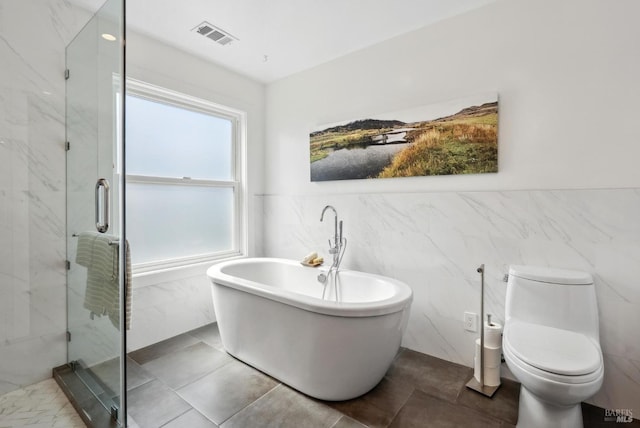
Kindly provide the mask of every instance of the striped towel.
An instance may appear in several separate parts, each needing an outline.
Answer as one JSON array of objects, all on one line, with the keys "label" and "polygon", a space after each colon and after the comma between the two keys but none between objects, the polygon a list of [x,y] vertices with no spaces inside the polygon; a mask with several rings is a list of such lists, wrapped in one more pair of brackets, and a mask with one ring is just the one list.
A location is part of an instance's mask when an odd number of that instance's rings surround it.
[{"label": "striped towel", "polygon": [[[115,327],[119,329],[120,312],[119,307],[119,250],[118,237],[94,232],[81,232],[78,237],[78,243],[76,259],[76,263],[87,268],[87,283],[83,307],[100,316],[107,315]],[[125,241],[125,293],[126,329],[130,329],[131,307],[131,266],[129,244]]]}]

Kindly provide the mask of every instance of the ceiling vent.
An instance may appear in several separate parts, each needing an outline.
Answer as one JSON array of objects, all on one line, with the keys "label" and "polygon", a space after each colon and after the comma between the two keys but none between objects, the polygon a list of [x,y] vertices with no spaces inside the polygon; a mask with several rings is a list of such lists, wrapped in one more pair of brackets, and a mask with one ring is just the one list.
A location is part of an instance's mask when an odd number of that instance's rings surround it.
[{"label": "ceiling vent", "polygon": [[227,32],[205,21],[202,22],[202,23],[192,29],[192,31],[196,31],[200,35],[204,36],[221,45],[227,45],[234,41],[237,41],[238,39]]}]

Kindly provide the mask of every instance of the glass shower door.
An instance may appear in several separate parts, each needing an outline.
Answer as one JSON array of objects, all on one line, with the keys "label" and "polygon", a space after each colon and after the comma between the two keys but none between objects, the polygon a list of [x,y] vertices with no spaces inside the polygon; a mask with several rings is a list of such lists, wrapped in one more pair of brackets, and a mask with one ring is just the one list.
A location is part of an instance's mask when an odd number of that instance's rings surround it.
[{"label": "glass shower door", "polygon": [[126,270],[121,244],[124,240],[120,233],[123,222],[120,216],[120,136],[122,108],[122,99],[120,87],[124,71],[123,33],[124,0],[108,0],[68,46],[66,51],[67,73],[66,97],[67,155],[67,268],[68,362],[77,377],[111,416],[124,426],[124,369],[123,358],[124,330],[121,325],[124,277],[121,273]]}]

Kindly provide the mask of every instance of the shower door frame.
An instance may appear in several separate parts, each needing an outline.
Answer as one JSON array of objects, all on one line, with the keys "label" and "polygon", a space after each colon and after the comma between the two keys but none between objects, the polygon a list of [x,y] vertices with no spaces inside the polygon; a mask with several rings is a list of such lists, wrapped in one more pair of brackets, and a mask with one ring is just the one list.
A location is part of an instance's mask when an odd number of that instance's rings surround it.
[{"label": "shower door frame", "polygon": [[[67,340],[67,366],[74,377],[81,382],[61,382],[64,391],[66,385],[70,391],[65,391],[85,421],[91,425],[95,409],[84,410],[83,405],[92,407],[91,403],[99,402],[110,418],[120,426],[127,427],[126,336],[126,301],[125,214],[125,126],[126,54],[126,0],[106,0],[67,47],[67,69],[64,74],[67,81],[66,104],[67,156],[67,232]],[[70,185],[73,181],[70,172],[74,170],[69,157],[70,150],[82,150],[82,144],[88,145],[88,167],[92,166],[94,160],[91,156],[95,145],[95,169],[81,174],[73,189],[78,193],[76,201],[87,203],[86,184],[81,180],[92,175],[111,178],[114,190],[112,202],[114,222],[112,226],[121,245],[118,245],[118,277],[119,333],[111,332],[112,340],[106,342],[107,357],[118,358],[118,388],[102,388],[102,397],[98,392],[107,382],[101,383],[101,378],[88,367],[85,374],[81,376],[80,364],[75,361],[75,357],[83,353],[77,349],[71,352],[72,339],[83,340],[82,335],[73,338],[72,333],[77,326],[71,320],[74,314],[82,315],[76,309],[82,297],[75,293],[75,308],[70,299],[71,291],[71,269],[75,261],[70,246],[75,245],[77,250],[78,232],[88,229],[86,216],[70,225]],[[69,119],[74,112],[69,106],[75,101],[70,95],[75,89],[75,95],[86,96],[90,107],[87,114],[88,122],[84,123],[80,114],[75,117],[77,126],[97,124],[95,132],[89,127],[88,138],[78,138],[74,141],[69,141],[70,130],[75,121]],[[74,79],[74,70],[69,68],[70,57],[85,58],[78,54],[76,43],[83,43],[89,50],[89,67],[78,60],[75,73],[87,72],[88,79],[80,80],[79,85],[70,90],[70,79]],[[100,132],[101,112],[111,112],[110,143]],[[101,24],[108,28],[111,23],[109,34],[113,33],[116,45],[105,45]],[[90,94],[81,94],[82,83],[95,83],[95,96],[91,99],[92,91],[85,89]],[[120,84],[113,85],[113,78],[105,79],[99,77],[111,71]],[[96,190],[94,210],[98,210],[98,195]],[[96,212],[96,223],[106,220]],[[83,104],[76,99],[75,107],[80,111]],[[100,97],[101,89],[105,94],[110,91],[112,96]],[[83,136],[81,130],[75,129],[75,137]],[[73,384],[80,386],[81,395],[73,388]],[[91,65],[95,66],[95,74],[91,74]],[[82,160],[82,152],[74,158]],[[105,416],[99,415],[99,420],[104,420]],[[104,154],[111,152],[109,159]],[[108,347],[113,346],[111,354]],[[90,61],[95,58],[95,65]]]}]

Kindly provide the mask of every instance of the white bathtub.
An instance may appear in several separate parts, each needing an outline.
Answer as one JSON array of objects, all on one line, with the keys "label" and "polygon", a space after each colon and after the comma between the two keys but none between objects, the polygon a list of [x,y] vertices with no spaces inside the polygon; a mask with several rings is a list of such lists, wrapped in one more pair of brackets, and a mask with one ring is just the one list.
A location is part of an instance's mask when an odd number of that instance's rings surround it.
[{"label": "white bathtub", "polygon": [[337,300],[331,283],[327,290],[330,300],[322,300],[323,286],[317,279],[318,274],[328,269],[303,267],[296,261],[271,258],[251,258],[229,261],[214,265],[206,271],[212,283],[213,300],[222,342],[228,353],[310,396],[325,400],[347,400],[368,392],[382,379],[396,355],[408,320],[412,291],[405,283],[389,278],[355,271],[341,270],[338,276],[339,282]]}]

